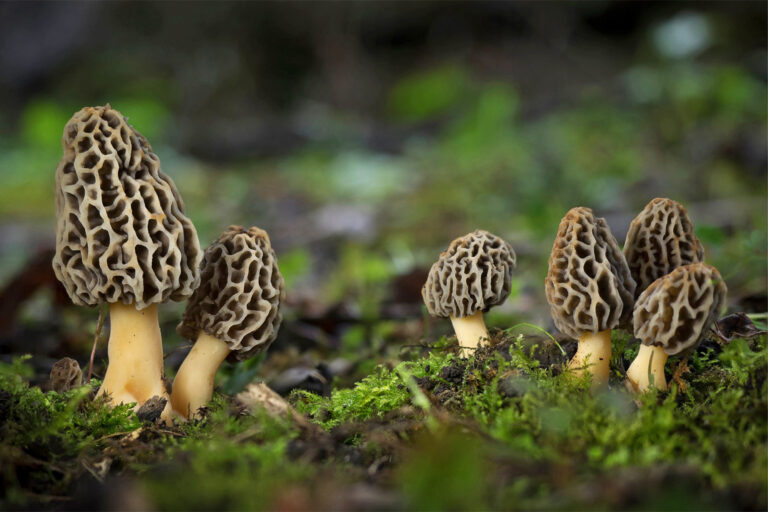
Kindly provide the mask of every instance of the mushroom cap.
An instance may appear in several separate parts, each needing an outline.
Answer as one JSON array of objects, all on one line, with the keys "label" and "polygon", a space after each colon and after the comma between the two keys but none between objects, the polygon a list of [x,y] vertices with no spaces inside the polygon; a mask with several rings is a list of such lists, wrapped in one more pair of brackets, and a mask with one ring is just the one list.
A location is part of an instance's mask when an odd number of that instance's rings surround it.
[{"label": "mushroom cap", "polygon": [[232,225],[215,241],[205,249],[201,270],[201,284],[189,300],[177,330],[182,336],[195,341],[200,330],[227,343],[234,359],[243,360],[266,350],[276,337],[282,318],[280,308],[285,296],[285,284],[277,264],[277,259],[266,232],[256,227],[247,229]]},{"label": "mushroom cap", "polygon": [[69,357],[65,357],[56,362],[53,366],[50,373],[50,385],[53,390],[59,392],[65,392],[80,386],[83,380],[83,374],[77,361]]},{"label": "mushroom cap", "polygon": [[193,224],[185,215],[183,202],[172,181],[160,169],[160,163],[146,139],[131,127],[120,113],[108,105],[103,107],[87,107],[74,114],[65,127],[62,140],[64,154],[56,170],[57,237],[53,268],[74,304],[92,306],[102,302],[132,304],[138,309],[169,300],[181,300],[189,296],[199,283],[198,269],[201,256],[197,234]]},{"label": "mushroom cap", "polygon": [[632,222],[628,231],[623,251],[633,278],[636,282],[635,298],[658,278],[668,274],[674,269],[687,264],[702,262],[704,258],[704,248],[694,233],[693,225],[685,208],[678,202],[665,198],[656,198],[647,204]]},{"label": "mushroom cap", "polygon": [[706,328],[713,323],[725,303],[727,288],[717,269],[703,263],[695,263],[679,267],[669,274],[654,281],[639,297],[634,308],[634,334],[643,344],[661,346],[668,355],[674,355],[696,346],[706,333]]},{"label": "mushroom cap", "polygon": [[557,328],[566,335],[577,338],[586,332],[594,333],[630,324],[635,285],[623,254],[604,219],[595,217],[591,209],[583,207],[577,207],[570,210],[560,223],[549,261],[549,268],[545,283],[546,298],[550,306],[552,318]]},{"label": "mushroom cap", "polygon": [[516,265],[516,255],[511,246],[504,240],[486,231],[478,230],[453,240],[447,250],[441,253],[438,261],[432,265],[426,282],[422,289],[422,296],[431,316],[460,318],[470,316],[479,311],[485,312],[506,300],[511,291],[511,274]]}]

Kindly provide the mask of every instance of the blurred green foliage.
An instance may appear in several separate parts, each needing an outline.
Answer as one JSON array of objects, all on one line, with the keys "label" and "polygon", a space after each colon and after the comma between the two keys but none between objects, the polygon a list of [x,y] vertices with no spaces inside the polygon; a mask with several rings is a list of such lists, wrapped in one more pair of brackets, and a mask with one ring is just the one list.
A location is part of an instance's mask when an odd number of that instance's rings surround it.
[{"label": "blurred green foliage", "polygon": [[[367,241],[342,242],[341,256],[319,287],[331,301],[351,292],[365,302],[361,308],[373,312],[387,278],[416,264],[428,265],[451,238],[477,228],[489,229],[543,257],[520,259],[522,285],[539,286],[552,236],[563,213],[574,205],[591,205],[599,214],[637,211],[655,195],[669,196],[686,204],[722,199],[748,211],[739,214],[750,223],[717,235],[707,223],[696,224],[707,242],[711,262],[720,267],[732,267],[734,252],[748,240],[762,258],[766,251],[759,247],[766,231],[764,176],[754,174],[726,151],[742,143],[743,133],[766,134],[765,85],[741,69],[731,66],[706,66],[685,61],[631,67],[623,76],[624,95],[617,98],[595,89],[558,108],[533,116],[520,114],[526,103],[509,83],[478,81],[461,68],[439,65],[406,77],[391,89],[389,104],[390,116],[409,125],[428,122],[438,127],[434,135],[410,137],[399,154],[379,154],[363,147],[312,144],[286,157],[213,166],[178,154],[165,144],[172,128],[172,113],[160,100],[128,96],[113,102],[153,142],[167,173],[177,182],[204,245],[229,223],[256,224],[270,229],[279,217],[279,200],[299,200],[314,208],[327,204],[357,205],[377,220]],[[73,107],[49,99],[33,102],[25,109],[17,137],[0,141],[0,163],[4,184],[0,189],[0,216],[21,219],[50,219],[53,213],[53,171],[60,156],[59,133]],[[303,248],[301,237],[282,240],[288,251],[279,256],[292,288],[313,276],[315,256]],[[731,286],[750,294],[760,290],[754,277],[765,269],[761,262],[736,260],[750,268]],[[8,250],[0,266],[18,260]],[[407,254],[407,264],[385,260]]]},{"label": "blurred green foliage", "polygon": [[298,281],[310,271],[311,257],[306,249],[298,248],[285,253],[280,254],[279,265],[280,272],[284,279],[287,287],[289,289]]},{"label": "blurred green foliage", "polygon": [[[451,433],[443,436],[423,435],[417,440],[420,447],[417,453],[409,459],[398,474],[398,482],[411,510],[441,510],[472,511],[484,507],[491,482],[491,469],[486,460],[490,455],[489,447],[474,436]],[[437,467],[445,469],[444,471],[434,471]]]},{"label": "blurred green foliage", "polygon": [[464,94],[468,92],[468,80],[464,70],[455,66],[448,65],[427,70],[404,78],[390,91],[388,103],[389,110],[394,117],[400,120],[414,122],[427,120],[446,113],[450,109],[455,107]]}]

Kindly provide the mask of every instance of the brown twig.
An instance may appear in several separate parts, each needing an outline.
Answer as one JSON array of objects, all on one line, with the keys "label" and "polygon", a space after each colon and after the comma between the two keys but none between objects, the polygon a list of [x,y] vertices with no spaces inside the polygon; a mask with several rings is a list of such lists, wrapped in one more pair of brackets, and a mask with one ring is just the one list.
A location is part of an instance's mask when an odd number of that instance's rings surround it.
[{"label": "brown twig", "polygon": [[104,310],[102,306],[99,311],[99,316],[96,328],[92,350],[90,356],[89,366],[87,378],[87,382],[90,383],[93,371],[94,359],[100,333],[103,325],[104,315]]},{"label": "brown twig", "polygon": [[165,354],[164,353],[163,359],[167,359],[170,356],[176,353],[186,349],[190,349],[193,345],[192,343],[188,343],[177,347]]},{"label": "brown twig", "polygon": [[127,436],[133,434],[137,430],[141,430],[142,426],[137,429],[132,431],[127,431],[117,432],[103,436],[94,440],[97,443],[113,437]]},{"label": "brown twig", "polygon": [[102,476],[101,476],[83,460],[81,460],[81,464],[85,470],[86,469],[99,483],[103,483],[104,479]]},{"label": "brown twig", "polygon": [[686,393],[687,385],[681,378],[682,375],[690,370],[687,363],[691,354],[687,354],[680,362],[677,367],[672,377],[672,380],[677,383],[681,392]]},{"label": "brown twig", "polygon": [[44,494],[40,494],[25,490],[22,490],[23,494],[28,497],[40,500],[51,501],[71,501],[75,498],[68,496],[63,496]]}]

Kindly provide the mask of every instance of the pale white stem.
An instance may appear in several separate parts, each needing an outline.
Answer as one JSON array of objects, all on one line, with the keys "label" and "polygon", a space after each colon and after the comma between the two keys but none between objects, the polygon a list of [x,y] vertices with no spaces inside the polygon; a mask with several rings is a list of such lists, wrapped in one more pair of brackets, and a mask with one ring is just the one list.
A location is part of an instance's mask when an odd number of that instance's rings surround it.
[{"label": "pale white stem", "polygon": [[568,370],[578,376],[582,376],[586,372],[590,373],[592,377],[592,387],[594,388],[607,384],[610,372],[611,342],[611,330],[609,329],[595,333],[589,332],[584,333],[579,337],[577,351],[573,358],[568,365]]},{"label": "pale white stem", "polygon": [[465,357],[472,354],[482,341],[486,341],[490,339],[489,334],[484,322],[482,310],[466,317],[450,317],[455,332],[461,349],[461,356]]},{"label": "pale white stem", "polygon": [[627,371],[627,378],[633,389],[638,392],[642,392],[648,389],[652,385],[660,390],[667,390],[667,384],[664,370],[668,356],[662,348],[657,346],[643,344],[641,345],[637,356]]},{"label": "pale white stem", "polygon": [[[163,381],[163,355],[161,334],[158,321],[157,305],[153,304],[139,311],[134,306],[114,302],[110,307],[110,335],[108,345],[109,364],[101,387],[96,397],[106,393],[110,395],[110,400],[113,405],[136,402],[137,408],[154,396],[169,399]],[[161,416],[168,422],[170,416],[170,402]]]},{"label": "pale white stem", "polygon": [[174,412],[186,420],[198,415],[198,410],[212,399],[215,376],[219,367],[231,351],[226,343],[201,331],[196,342],[182,364],[173,382],[171,397],[171,401]]}]

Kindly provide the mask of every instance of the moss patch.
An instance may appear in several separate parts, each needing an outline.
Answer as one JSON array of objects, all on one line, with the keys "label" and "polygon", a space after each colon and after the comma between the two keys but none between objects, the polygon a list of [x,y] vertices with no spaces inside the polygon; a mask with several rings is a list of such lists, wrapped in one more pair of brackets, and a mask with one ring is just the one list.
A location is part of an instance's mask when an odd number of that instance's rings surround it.
[{"label": "moss patch", "polygon": [[724,345],[709,339],[689,359],[681,381],[671,379],[680,360],[669,361],[670,392],[634,396],[624,390],[622,371],[637,350],[618,335],[610,388],[591,395],[587,381],[561,372],[573,346],[560,347],[547,338],[496,332],[492,344],[468,359],[459,359],[448,339],[392,366],[381,366],[350,388],[334,389],[328,398],[298,391],[289,400],[319,427],[316,431],[263,415],[246,414],[236,403],[218,395],[204,420],[171,428],[141,423],[127,406],[111,409],[90,397],[96,387],[86,386],[66,393],[44,392],[27,384],[29,372],[22,361],[3,366],[0,375],[0,452],[3,508],[57,508],[60,500],[84,508],[96,508],[92,492],[112,497],[128,484],[129,494],[155,509],[268,509],[281,507],[432,510],[613,508],[632,509],[765,509],[768,428],[766,336],[736,340]]}]

